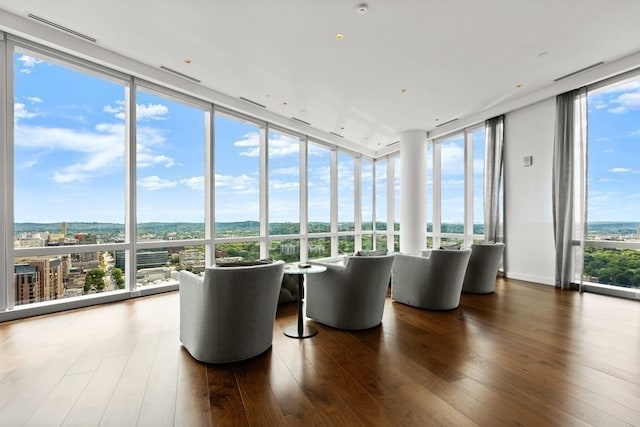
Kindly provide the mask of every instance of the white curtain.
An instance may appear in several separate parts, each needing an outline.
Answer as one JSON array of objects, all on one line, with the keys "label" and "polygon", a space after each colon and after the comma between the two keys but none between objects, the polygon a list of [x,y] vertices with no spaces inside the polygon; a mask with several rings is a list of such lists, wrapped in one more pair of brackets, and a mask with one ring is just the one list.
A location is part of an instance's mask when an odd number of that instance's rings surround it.
[{"label": "white curtain", "polygon": [[572,283],[578,283],[581,291],[585,237],[586,233],[587,151],[587,88],[581,88],[557,96],[553,167],[553,216],[556,257],[556,270],[555,274],[556,288],[569,289]]},{"label": "white curtain", "polygon": [[485,241],[489,241],[496,242],[500,241],[500,228],[502,221],[500,214],[500,205],[499,201],[500,193],[500,189],[503,167],[504,118],[504,115],[485,120],[485,128],[486,132],[485,139],[484,180],[484,231]]}]

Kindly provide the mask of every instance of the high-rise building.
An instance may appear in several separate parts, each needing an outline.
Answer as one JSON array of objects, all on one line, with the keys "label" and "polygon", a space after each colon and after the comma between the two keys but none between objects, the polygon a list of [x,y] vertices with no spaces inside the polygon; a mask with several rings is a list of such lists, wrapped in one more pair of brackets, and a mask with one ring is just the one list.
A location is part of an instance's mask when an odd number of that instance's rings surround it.
[{"label": "high-rise building", "polygon": [[40,302],[64,298],[64,274],[63,263],[60,258],[41,258],[39,259],[30,259],[26,262],[14,265],[14,279],[15,305]]}]

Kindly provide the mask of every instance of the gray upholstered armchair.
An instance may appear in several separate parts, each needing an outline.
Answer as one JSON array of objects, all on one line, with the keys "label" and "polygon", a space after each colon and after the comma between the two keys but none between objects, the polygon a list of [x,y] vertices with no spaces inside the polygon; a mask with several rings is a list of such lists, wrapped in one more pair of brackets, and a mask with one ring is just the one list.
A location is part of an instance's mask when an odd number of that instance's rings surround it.
[{"label": "gray upholstered armchair", "polygon": [[327,271],[323,273],[308,275],[306,279],[306,315],[314,320],[332,327],[347,330],[358,330],[371,328],[381,323],[391,271],[394,260],[394,255],[382,256],[352,256],[347,259],[345,265],[321,264],[327,266]]},{"label": "gray upholstered armchair", "polygon": [[419,308],[433,310],[448,310],[457,308],[460,301],[462,287],[467,265],[471,252],[470,250],[437,250],[432,250],[428,258],[410,255],[397,254],[393,269],[393,279],[391,296],[392,300]]},{"label": "gray upholstered armchair", "polygon": [[473,244],[471,247],[472,252],[467,269],[463,285],[463,292],[468,293],[482,294],[494,292],[497,273],[503,253],[505,247],[504,243],[483,243],[479,244]]},{"label": "gray upholstered armchair", "polygon": [[208,363],[223,363],[244,360],[260,354],[267,350],[272,344],[274,323],[283,274],[284,264],[281,260],[273,263],[250,266],[226,267],[215,266],[207,268],[203,277],[184,271],[180,271],[180,339],[187,350],[197,360]]}]

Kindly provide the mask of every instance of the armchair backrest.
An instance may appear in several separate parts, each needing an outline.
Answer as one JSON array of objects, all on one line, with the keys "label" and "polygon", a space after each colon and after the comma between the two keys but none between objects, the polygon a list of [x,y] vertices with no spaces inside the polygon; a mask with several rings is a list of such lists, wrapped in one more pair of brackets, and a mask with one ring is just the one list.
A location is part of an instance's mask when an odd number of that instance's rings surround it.
[{"label": "armchair backrest", "polygon": [[436,249],[431,251],[429,258],[409,255],[397,254],[393,270],[392,299],[399,302],[421,308],[436,310],[446,310],[456,308],[459,304],[462,286],[471,250],[444,250]]},{"label": "armchair backrest", "polygon": [[472,251],[465,277],[463,287],[463,292],[474,293],[490,293],[494,291],[496,278],[498,270],[505,246],[504,243],[484,243],[480,244],[473,244],[471,248]]},{"label": "armchair backrest", "polygon": [[180,337],[185,347],[197,360],[209,363],[222,363],[246,359],[258,355],[270,347],[273,337],[273,328],[283,273],[284,264],[281,260],[271,264],[231,267],[210,267],[205,270],[204,277],[199,277],[187,272],[180,272]]}]

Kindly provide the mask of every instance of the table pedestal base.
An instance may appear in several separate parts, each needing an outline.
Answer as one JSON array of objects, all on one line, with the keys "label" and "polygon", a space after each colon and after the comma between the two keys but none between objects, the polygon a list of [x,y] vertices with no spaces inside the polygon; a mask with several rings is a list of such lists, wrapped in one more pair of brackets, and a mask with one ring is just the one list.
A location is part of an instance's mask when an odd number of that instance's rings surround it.
[{"label": "table pedestal base", "polygon": [[312,326],[303,325],[302,330],[302,334],[298,334],[300,330],[298,325],[292,325],[284,329],[284,334],[289,337],[293,338],[297,338],[301,339],[315,336],[318,332],[318,330]]}]

